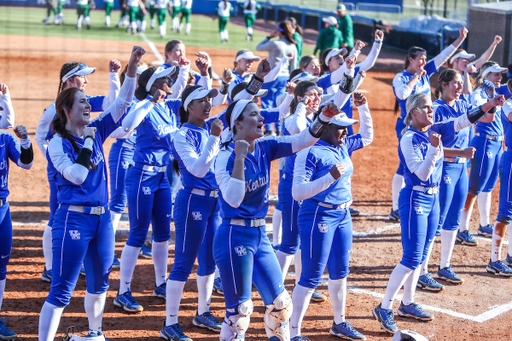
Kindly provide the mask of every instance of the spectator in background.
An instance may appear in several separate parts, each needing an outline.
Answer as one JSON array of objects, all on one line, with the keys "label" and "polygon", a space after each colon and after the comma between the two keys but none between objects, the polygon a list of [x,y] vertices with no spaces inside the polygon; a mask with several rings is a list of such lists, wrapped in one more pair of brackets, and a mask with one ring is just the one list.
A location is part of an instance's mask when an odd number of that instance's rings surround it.
[{"label": "spectator in background", "polygon": [[341,32],[337,28],[338,24],[336,20],[333,16],[328,16],[330,17],[323,18],[322,21],[325,22],[325,28],[321,30],[321,31],[318,37],[316,46],[314,52],[315,55],[317,51],[320,51],[320,57],[324,51],[328,48],[334,48],[339,49],[343,42],[343,37]]},{"label": "spectator in background", "polygon": [[298,25],[296,19],[292,17],[289,17],[284,21],[292,27],[293,37],[296,43],[295,45],[297,50],[297,63],[296,68],[300,68],[298,64],[301,58],[303,41],[303,35],[301,27]]},{"label": "spectator in background", "polygon": [[347,13],[346,6],[342,4],[338,4],[337,10],[338,20],[338,28],[342,35],[343,42],[341,46],[347,48],[349,54],[354,46],[354,39],[353,22],[351,16]]}]

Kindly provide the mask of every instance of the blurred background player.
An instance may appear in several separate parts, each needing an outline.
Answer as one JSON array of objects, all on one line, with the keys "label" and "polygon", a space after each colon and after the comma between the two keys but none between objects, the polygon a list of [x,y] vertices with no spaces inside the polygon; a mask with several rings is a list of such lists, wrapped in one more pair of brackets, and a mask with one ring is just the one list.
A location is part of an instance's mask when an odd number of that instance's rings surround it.
[{"label": "blurred background player", "polygon": [[325,28],[321,30],[318,36],[316,46],[313,54],[317,55],[316,54],[317,51],[320,51],[319,56],[322,56],[323,52],[328,48],[332,48],[339,49],[343,42],[343,38],[341,33],[337,27],[338,24],[336,20],[332,15],[321,20],[325,23]]},{"label": "blurred background player", "polygon": [[292,17],[288,17],[287,19],[286,17],[285,23],[289,24],[292,29],[293,37],[295,41],[295,45],[297,49],[297,55],[296,59],[297,61],[296,68],[299,68],[299,62],[301,58],[302,55],[303,37],[302,38],[303,33],[301,28],[297,23],[296,19]]},{"label": "blurred background player", "polygon": [[89,4],[89,0],[77,0],[76,2],[77,14],[78,18],[77,22],[76,29],[81,29],[82,23],[85,18],[85,23],[88,30],[90,29]]},{"label": "blurred background player", "polygon": [[177,16],[181,11],[181,0],[172,0],[172,6],[173,4],[172,11],[172,30],[176,32],[179,26],[179,20]]},{"label": "blurred background player", "polygon": [[[170,3],[169,0],[157,0],[155,6],[156,16],[157,14],[159,33],[161,38],[165,38],[166,32],[166,20],[165,22],[167,12],[170,7]],[[153,20],[155,19],[151,19],[151,26],[153,27],[154,25]],[[151,12],[151,7],[150,10]]]},{"label": "blurred background player", "polygon": [[178,30],[178,33],[181,33],[183,29],[184,24],[183,23],[183,19],[185,19],[186,27],[185,32],[187,35],[190,34],[191,25],[190,23],[190,19],[193,0],[182,0],[181,14],[180,23]]},{"label": "blurred background player", "polygon": [[246,26],[247,33],[246,40],[251,41],[252,41],[253,29],[253,24],[256,19],[256,16],[257,12],[261,10],[261,6],[254,0],[248,0],[244,2],[243,8],[244,18]]},{"label": "blurred background player", "polygon": [[351,16],[347,12],[345,5],[339,4],[337,8],[338,24],[338,28],[342,34],[343,42],[341,46],[347,48],[349,54],[354,46],[354,39],[353,22]]},{"label": "blurred background player", "polygon": [[221,0],[218,4],[216,11],[216,15],[213,19],[217,16],[219,21],[219,34],[221,39],[221,43],[225,43],[228,42],[229,38],[228,32],[226,28],[228,21],[229,23],[230,15],[234,10],[231,3],[226,0]]},{"label": "blurred background player", "polygon": [[114,0],[104,0],[105,10],[105,25],[108,27],[112,26],[111,25],[110,15],[112,10],[114,6]]},{"label": "blurred background player", "polygon": [[58,1],[56,0],[46,0],[47,8],[47,15],[45,19],[44,20],[45,25],[49,25],[51,13],[52,14],[53,12],[54,16],[54,24],[57,25],[59,24],[57,8],[58,8]]}]

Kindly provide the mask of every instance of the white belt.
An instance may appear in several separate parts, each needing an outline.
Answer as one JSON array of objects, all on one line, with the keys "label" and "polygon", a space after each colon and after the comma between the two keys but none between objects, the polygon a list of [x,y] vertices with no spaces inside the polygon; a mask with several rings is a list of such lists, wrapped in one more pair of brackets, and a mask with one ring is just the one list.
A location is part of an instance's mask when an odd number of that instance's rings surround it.
[{"label": "white belt", "polygon": [[7,203],[7,200],[5,199],[0,199],[0,207],[1,207]]},{"label": "white belt", "polygon": [[444,160],[444,162],[457,163],[466,163],[467,161],[467,159],[462,157],[457,157],[459,158],[453,157],[445,157]]},{"label": "white belt", "polygon": [[263,218],[259,218],[261,219],[230,219],[230,224],[232,225],[245,226],[249,225],[251,227],[257,227],[261,226],[266,225],[266,220]]},{"label": "white belt", "polygon": [[431,195],[439,193],[439,187],[437,186],[431,187],[417,186],[413,186],[412,188],[413,190],[422,192],[427,194],[431,194]]},{"label": "white belt", "polygon": [[509,147],[506,146],[505,145],[503,150],[506,152],[508,151]]},{"label": "white belt", "polygon": [[157,173],[166,172],[167,168],[167,166],[156,166],[146,165],[144,164],[142,168],[143,171],[154,172],[159,172]]},{"label": "white belt", "polygon": [[349,201],[339,205],[334,205],[322,202],[318,202],[318,205],[322,207],[333,209],[345,209],[349,208],[352,203],[352,201]]},{"label": "white belt", "polygon": [[[218,190],[207,191],[195,188],[191,190],[191,193],[194,194],[206,197],[206,196],[216,198],[218,198]],[[207,192],[209,192],[209,195],[207,195]]]},{"label": "white belt", "polygon": [[123,142],[122,145],[122,147],[129,149],[135,149],[134,145],[131,144],[126,142]]},{"label": "white belt", "polygon": [[67,206],[67,211],[75,212],[93,215],[101,215],[106,213],[106,208],[102,206],[93,207],[79,206],[75,205],[59,205],[59,209],[60,208],[66,209],[66,206]]},{"label": "white belt", "polygon": [[502,141],[504,140],[504,136],[498,136],[490,135],[486,134],[485,136],[479,133],[475,133],[475,136],[481,136],[491,140],[498,141]]}]

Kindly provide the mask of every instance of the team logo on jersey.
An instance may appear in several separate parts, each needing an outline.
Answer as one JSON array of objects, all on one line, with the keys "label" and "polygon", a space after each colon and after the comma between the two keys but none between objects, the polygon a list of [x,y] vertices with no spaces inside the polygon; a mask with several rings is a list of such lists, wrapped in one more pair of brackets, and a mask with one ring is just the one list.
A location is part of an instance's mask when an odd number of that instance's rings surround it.
[{"label": "team logo on jersey", "polygon": [[102,153],[98,151],[96,151],[94,157],[91,157],[91,162],[95,165],[97,166],[98,165],[105,160]]},{"label": "team logo on jersey", "polygon": [[128,169],[130,165],[130,163],[125,161],[123,161],[122,160],[121,165],[123,169]]},{"label": "team logo on jersey", "polygon": [[70,230],[69,233],[72,240],[80,240],[80,232],[77,230]]},{"label": "team logo on jersey", "polygon": [[3,159],[0,163],[0,170],[3,170],[7,168],[7,163],[6,159]]},{"label": "team logo on jersey", "polygon": [[158,132],[159,136],[166,135],[171,133],[176,129],[170,125],[166,125],[162,124],[163,125],[159,125],[157,129],[158,129]]},{"label": "team logo on jersey", "polygon": [[488,158],[493,158],[493,154],[492,151],[489,151],[486,153]]},{"label": "team logo on jersey", "polygon": [[150,195],[151,193],[151,188],[149,187],[142,187],[142,188],[144,195]]},{"label": "team logo on jersey", "polygon": [[444,183],[447,184],[451,184],[451,177],[447,175],[446,174],[443,178]]},{"label": "team logo on jersey", "polygon": [[267,176],[263,176],[253,180],[253,179],[246,181],[246,193],[248,193],[252,191],[255,191],[262,187],[266,186],[268,183],[268,178]]},{"label": "team logo on jersey", "polygon": [[245,256],[247,253],[247,251],[245,247],[243,246],[235,246],[234,249],[238,256]]},{"label": "team logo on jersey", "polygon": [[416,214],[421,215],[423,214],[423,208],[420,206],[416,206],[414,207]]},{"label": "team logo on jersey", "polygon": [[328,230],[328,225],[325,223],[318,223],[318,228],[321,233],[326,233]]},{"label": "team logo on jersey", "polygon": [[192,214],[192,216],[194,220],[198,221],[202,220],[202,216],[201,212],[197,211],[193,211]]}]

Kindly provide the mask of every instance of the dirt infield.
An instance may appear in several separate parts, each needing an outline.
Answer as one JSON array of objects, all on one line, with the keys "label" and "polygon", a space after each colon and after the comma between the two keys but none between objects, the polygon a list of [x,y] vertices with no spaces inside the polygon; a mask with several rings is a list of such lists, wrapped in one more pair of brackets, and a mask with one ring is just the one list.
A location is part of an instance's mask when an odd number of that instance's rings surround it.
[{"label": "dirt infield", "polygon": [[[370,72],[362,87],[366,91],[375,125],[375,138],[372,145],[352,155],[355,169],[353,179],[354,207],[362,211],[362,216],[354,219],[354,245],[352,253],[351,272],[348,281],[350,288],[347,305],[347,319],[370,340],[390,340],[389,335],[383,333],[370,311],[378,304],[385,290],[390,273],[401,258],[400,227],[386,218],[390,211],[391,179],[398,165],[397,144],[394,129],[396,118],[393,111],[394,101],[391,85],[394,73]],[[25,124],[33,140],[35,129],[42,112],[57,95],[59,69],[64,62],[77,60],[98,68],[97,72],[89,77],[88,94],[106,94],[108,90],[108,60],[114,58],[126,63],[132,44],[120,42],[0,35],[0,81],[9,85],[18,124]],[[510,323],[512,317],[511,280],[495,277],[484,272],[490,255],[490,240],[480,239],[478,247],[455,246],[453,259],[454,269],[467,281],[461,286],[446,285],[446,290],[437,294],[421,291],[416,292],[417,302],[427,305],[436,318],[432,323],[423,323],[397,318],[398,328],[417,331],[431,340],[511,340]],[[48,187],[46,179],[46,161],[37,149],[33,169],[27,172],[12,166],[9,181],[11,192],[9,198],[14,224],[13,250],[8,269],[6,289],[1,316],[10,319],[9,328],[18,333],[20,340],[37,340],[38,316],[50,286],[39,279],[44,265],[41,245],[42,235],[48,215]],[[140,315],[125,314],[111,303],[118,287],[119,271],[113,271],[105,311],[103,326],[109,340],[159,340],[159,333],[165,317],[165,301],[151,296],[154,285],[154,273],[151,260],[139,259],[132,285],[134,295],[145,309]],[[197,302],[195,272],[187,283],[181,305],[179,322],[187,328],[186,333],[195,340],[218,340],[218,335],[192,326]],[[312,304],[308,310],[303,324],[303,335],[313,340],[324,340],[332,338],[327,332],[333,321],[330,302],[320,304]],[[85,280],[80,278],[70,306],[65,309],[59,329],[59,338],[68,325],[88,325],[83,307]],[[266,340],[262,319],[264,308],[258,294],[254,292],[255,311],[246,340]],[[207,50],[214,62],[214,71],[219,75],[224,67],[231,67],[235,51],[223,50]],[[215,295],[212,301],[213,313],[218,317],[223,316],[223,298]],[[431,262],[431,271],[435,271],[439,260],[440,244],[437,240]],[[116,244],[116,253],[119,257],[127,236],[122,234]],[[497,192],[494,193],[492,216],[494,220],[497,212]],[[157,60],[145,43],[141,45],[148,49],[147,62]],[[276,170],[272,179],[273,195],[277,194]],[[478,213],[472,219],[471,230],[476,233]],[[291,275],[286,278],[287,288],[291,291],[294,281]],[[186,48],[189,59],[199,48]],[[318,290],[327,295],[327,287],[324,283]],[[105,147],[107,154],[112,140]],[[169,266],[173,260],[172,246]],[[163,51],[163,46],[157,45],[158,50]]]}]

